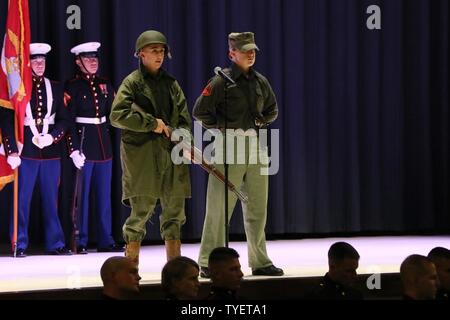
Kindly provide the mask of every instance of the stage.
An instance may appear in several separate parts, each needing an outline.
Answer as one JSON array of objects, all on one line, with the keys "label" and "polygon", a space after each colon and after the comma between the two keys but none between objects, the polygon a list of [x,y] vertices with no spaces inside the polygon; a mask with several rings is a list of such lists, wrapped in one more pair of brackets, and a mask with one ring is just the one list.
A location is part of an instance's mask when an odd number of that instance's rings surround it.
[{"label": "stage", "polygon": [[[361,256],[358,274],[389,273],[398,273],[400,264],[405,257],[414,253],[425,255],[434,247],[439,246],[450,248],[450,236],[381,236],[379,237],[357,237],[267,241],[268,252],[275,265],[284,269],[285,275],[282,279],[323,276],[327,269],[327,252],[330,245],[337,241],[347,241],[357,249]],[[0,256],[0,293],[41,290],[93,288],[102,286],[99,274],[100,268],[105,259],[118,253],[98,253],[93,251],[86,255],[59,256],[31,255],[25,258],[13,258],[9,256]],[[140,259],[141,285],[160,284],[160,272],[166,260],[164,246],[153,245],[142,247]],[[247,264],[247,250],[245,242],[230,242],[230,246],[236,249],[241,255],[240,260],[246,281],[263,280],[265,277],[256,277],[251,275],[251,271]],[[198,255],[199,243],[182,245],[182,254],[197,260]],[[209,280],[201,279],[202,283]]]}]

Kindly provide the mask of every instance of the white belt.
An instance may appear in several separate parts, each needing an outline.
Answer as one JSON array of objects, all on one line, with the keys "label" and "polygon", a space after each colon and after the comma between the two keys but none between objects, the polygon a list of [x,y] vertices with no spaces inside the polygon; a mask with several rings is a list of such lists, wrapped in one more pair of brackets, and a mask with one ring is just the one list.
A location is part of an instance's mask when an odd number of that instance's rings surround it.
[{"label": "white belt", "polygon": [[33,118],[25,117],[24,120],[24,126],[30,126],[34,124],[37,125],[46,125],[55,124],[55,115],[53,115],[48,118]]},{"label": "white belt", "polygon": [[98,124],[105,123],[106,121],[106,116],[104,116],[100,118],[96,118],[80,117],[76,117],[76,123],[91,124]]}]

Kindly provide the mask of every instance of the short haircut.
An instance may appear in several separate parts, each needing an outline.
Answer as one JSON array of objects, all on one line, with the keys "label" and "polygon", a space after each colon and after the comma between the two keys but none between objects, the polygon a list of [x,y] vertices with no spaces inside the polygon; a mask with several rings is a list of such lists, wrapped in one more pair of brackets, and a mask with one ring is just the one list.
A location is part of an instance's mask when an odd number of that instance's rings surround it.
[{"label": "short haircut", "polygon": [[101,268],[100,272],[101,278],[104,284],[107,280],[108,280],[111,274],[118,271],[119,270],[124,267],[125,263],[129,261],[129,258],[122,256],[114,256],[107,259],[106,259]]},{"label": "short haircut", "polygon": [[345,259],[354,259],[359,260],[360,256],[356,249],[348,243],[346,242],[336,242],[330,246],[328,253],[328,260],[331,261],[341,261]]},{"label": "short haircut", "polygon": [[228,261],[232,259],[237,259],[240,257],[237,251],[231,248],[225,247],[217,247],[211,251],[208,261],[208,265],[212,265],[217,263],[220,262]]},{"label": "short haircut", "polygon": [[190,266],[194,267],[199,271],[199,265],[195,261],[190,258],[183,256],[178,256],[168,261],[164,266],[162,270],[161,277],[161,284],[162,288],[166,294],[170,294],[174,282],[179,280],[183,278],[187,270]]},{"label": "short haircut", "polygon": [[414,254],[407,257],[402,263],[400,267],[400,274],[402,282],[405,283],[410,281],[415,278],[424,274],[427,272],[426,266],[433,263],[428,257],[416,254]]},{"label": "short haircut", "polygon": [[450,259],[450,250],[446,248],[442,247],[435,247],[429,252],[427,257],[432,261],[435,261],[439,259]]}]

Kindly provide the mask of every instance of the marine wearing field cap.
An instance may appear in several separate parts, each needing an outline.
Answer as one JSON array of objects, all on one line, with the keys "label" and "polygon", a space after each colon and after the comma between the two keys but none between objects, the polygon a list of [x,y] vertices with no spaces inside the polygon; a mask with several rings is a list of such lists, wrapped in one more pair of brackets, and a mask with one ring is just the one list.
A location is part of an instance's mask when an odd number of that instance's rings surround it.
[{"label": "marine wearing field cap", "polygon": [[[277,119],[278,109],[276,98],[268,80],[262,75],[253,69],[256,57],[256,50],[259,50],[252,32],[242,32],[238,33],[230,33],[228,37],[229,50],[228,55],[232,62],[231,67],[222,70],[237,84],[227,88],[227,100],[224,95],[227,85],[222,77],[217,75],[211,79],[196,102],[193,111],[193,117],[202,122],[204,128],[213,128],[223,130],[226,122],[228,129],[236,129],[236,132],[248,132],[245,150],[237,150],[238,156],[244,154],[245,164],[229,164],[229,180],[238,188],[244,189],[248,193],[249,203],[242,203],[245,231],[247,239],[248,251],[248,261],[254,275],[279,276],[283,275],[283,270],[274,266],[267,253],[266,249],[265,228],[267,216],[268,180],[267,175],[261,175],[261,171],[268,167],[263,161],[253,164],[250,160],[250,139],[259,139],[256,133],[258,129],[265,127]],[[203,229],[199,257],[200,273],[201,277],[209,277],[208,258],[212,250],[225,245],[225,215],[223,185],[210,174],[208,184],[206,207],[206,213]],[[228,217],[231,218],[237,198],[234,194],[230,194],[228,200]],[[267,159],[267,149],[260,148],[257,152],[258,159]],[[216,154],[223,154],[221,143],[216,139],[214,147]],[[222,161],[216,167],[224,173],[224,166]]]}]

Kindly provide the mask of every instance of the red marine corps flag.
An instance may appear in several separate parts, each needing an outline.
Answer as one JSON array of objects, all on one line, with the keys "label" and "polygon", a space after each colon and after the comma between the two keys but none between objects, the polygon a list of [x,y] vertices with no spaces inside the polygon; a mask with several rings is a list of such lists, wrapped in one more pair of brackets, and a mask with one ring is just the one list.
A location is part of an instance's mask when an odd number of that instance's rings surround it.
[{"label": "red marine corps flag", "polygon": [[[1,54],[0,83],[0,105],[15,111],[15,134],[18,147],[20,153],[24,141],[23,126],[25,110],[31,96],[32,84],[32,78],[29,55],[29,48],[31,35],[30,26],[28,0],[9,0],[8,5],[7,21]],[[16,241],[17,235],[17,171],[16,169],[14,204],[14,226],[13,245]],[[0,165],[0,178],[4,175],[11,174],[7,167]],[[5,156],[0,156],[0,163],[5,162]]]}]

